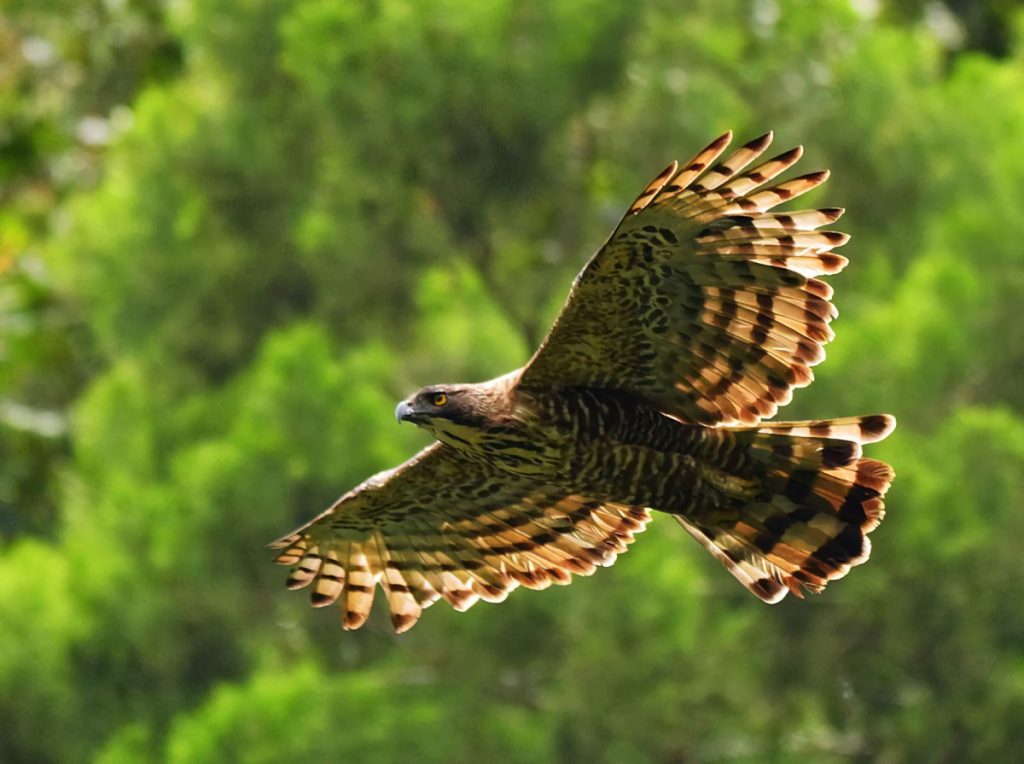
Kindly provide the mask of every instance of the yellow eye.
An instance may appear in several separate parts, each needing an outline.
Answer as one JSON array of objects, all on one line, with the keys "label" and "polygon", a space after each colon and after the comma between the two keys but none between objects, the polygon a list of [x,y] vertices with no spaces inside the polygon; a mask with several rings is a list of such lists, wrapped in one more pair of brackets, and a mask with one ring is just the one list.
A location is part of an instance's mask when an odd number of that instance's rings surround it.
[{"label": "yellow eye", "polygon": [[447,394],[443,392],[434,393],[431,399],[432,403],[435,407],[440,407],[444,406],[448,402],[448,398]]}]

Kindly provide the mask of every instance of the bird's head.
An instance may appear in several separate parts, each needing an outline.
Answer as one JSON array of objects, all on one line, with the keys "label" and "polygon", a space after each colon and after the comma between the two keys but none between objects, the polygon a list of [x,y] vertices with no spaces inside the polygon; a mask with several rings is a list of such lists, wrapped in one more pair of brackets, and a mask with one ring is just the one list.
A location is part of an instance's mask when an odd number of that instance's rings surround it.
[{"label": "bird's head", "polygon": [[395,413],[398,422],[410,422],[430,432],[440,440],[458,446],[467,439],[473,440],[487,420],[486,396],[481,396],[473,386],[447,385],[435,385],[423,388],[397,405]]}]

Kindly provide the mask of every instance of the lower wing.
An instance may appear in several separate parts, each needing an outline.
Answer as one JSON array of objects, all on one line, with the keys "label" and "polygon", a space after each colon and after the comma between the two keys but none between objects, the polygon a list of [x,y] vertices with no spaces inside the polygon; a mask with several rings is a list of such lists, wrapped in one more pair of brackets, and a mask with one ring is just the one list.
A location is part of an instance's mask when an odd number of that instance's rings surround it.
[{"label": "lower wing", "polygon": [[293,567],[287,585],[293,589],[311,586],[311,601],[316,608],[337,602],[343,611],[343,628],[356,630],[367,620],[378,584],[384,591],[394,628],[399,632],[412,628],[424,609],[442,597],[458,610],[465,610],[479,600],[501,602],[520,584],[534,590],[571,582],[571,574],[590,575],[597,566],[609,566],[651,519],[645,509],[594,501],[465,458],[452,448],[436,443],[396,469],[375,476],[347,494],[314,520],[270,545],[281,551],[275,562]]}]

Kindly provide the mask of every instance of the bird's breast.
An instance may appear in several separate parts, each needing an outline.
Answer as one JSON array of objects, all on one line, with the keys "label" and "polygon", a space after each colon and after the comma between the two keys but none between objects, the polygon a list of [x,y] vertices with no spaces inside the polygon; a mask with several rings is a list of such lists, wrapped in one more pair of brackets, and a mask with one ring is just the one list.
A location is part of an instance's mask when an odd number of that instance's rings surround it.
[{"label": "bird's breast", "polygon": [[455,448],[471,459],[484,461],[499,468],[513,473],[541,477],[553,477],[558,474],[567,457],[567,439],[556,428],[539,426],[537,422],[508,422],[487,427],[478,428],[452,422],[446,422],[435,428],[435,435],[443,442]]}]

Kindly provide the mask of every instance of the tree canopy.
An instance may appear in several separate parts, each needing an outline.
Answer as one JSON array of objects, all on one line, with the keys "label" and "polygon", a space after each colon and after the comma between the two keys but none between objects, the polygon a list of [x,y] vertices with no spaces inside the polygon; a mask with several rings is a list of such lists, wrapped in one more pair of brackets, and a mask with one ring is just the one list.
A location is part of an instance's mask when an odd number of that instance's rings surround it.
[{"label": "tree canopy", "polygon": [[[1018,565],[1024,530],[1024,218],[1019,211],[1024,185],[1024,18],[1017,2],[800,2],[553,0],[547,3],[284,0],[59,3],[14,0],[0,14],[0,185],[0,759],[7,761],[602,761],[1009,761],[1024,748],[1024,602]],[[828,359],[783,415],[790,419],[891,411],[901,427],[870,453],[895,465],[897,477],[870,562],[821,596],[768,607],[754,600],[672,522],[656,522],[614,567],[572,584],[459,615],[440,605],[400,638],[380,611],[361,632],[343,633],[334,615],[288,593],[265,545],[373,472],[396,464],[426,443],[422,433],[393,424],[393,403],[424,383],[483,380],[523,364],[548,327],[575,274],[649,178],[730,127],[742,140],[774,128],[780,148],[805,143],[804,170],[829,167],[834,176],[811,202],[847,207],[850,267],[834,281],[840,315]]]}]

